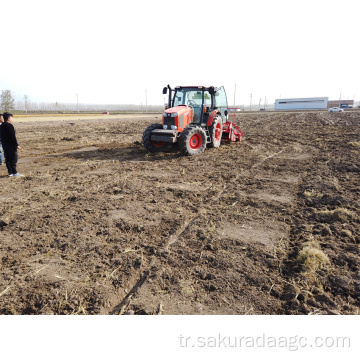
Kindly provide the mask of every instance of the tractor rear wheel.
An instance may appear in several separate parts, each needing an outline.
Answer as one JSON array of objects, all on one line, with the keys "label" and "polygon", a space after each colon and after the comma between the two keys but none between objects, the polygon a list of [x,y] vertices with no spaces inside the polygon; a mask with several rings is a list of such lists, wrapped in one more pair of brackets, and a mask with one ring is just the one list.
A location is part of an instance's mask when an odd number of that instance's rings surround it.
[{"label": "tractor rear wheel", "polygon": [[211,141],[208,145],[208,147],[218,147],[221,145],[222,133],[223,129],[222,124],[222,120],[221,116],[216,116],[214,119],[212,124],[209,129],[210,137],[211,137]]},{"label": "tractor rear wheel", "polygon": [[181,153],[185,155],[199,155],[205,151],[206,145],[206,133],[204,129],[200,127],[196,126],[197,127],[191,127],[184,129],[180,136],[179,141],[179,145]]},{"label": "tractor rear wheel", "polygon": [[166,151],[169,147],[169,143],[162,141],[152,141],[151,138],[151,134],[153,130],[157,129],[161,129],[164,127],[160,124],[153,124],[146,128],[146,129],[143,134],[142,139],[143,144],[145,149],[148,151],[153,153]]}]

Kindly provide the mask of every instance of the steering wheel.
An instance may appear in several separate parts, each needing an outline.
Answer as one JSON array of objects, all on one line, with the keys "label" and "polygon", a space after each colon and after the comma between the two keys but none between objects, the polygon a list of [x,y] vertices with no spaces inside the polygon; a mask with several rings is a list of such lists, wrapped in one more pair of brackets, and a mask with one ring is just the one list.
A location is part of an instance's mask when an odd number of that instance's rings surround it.
[{"label": "steering wheel", "polygon": [[193,107],[197,106],[196,105],[195,101],[191,100],[188,100],[187,103],[189,106]]}]

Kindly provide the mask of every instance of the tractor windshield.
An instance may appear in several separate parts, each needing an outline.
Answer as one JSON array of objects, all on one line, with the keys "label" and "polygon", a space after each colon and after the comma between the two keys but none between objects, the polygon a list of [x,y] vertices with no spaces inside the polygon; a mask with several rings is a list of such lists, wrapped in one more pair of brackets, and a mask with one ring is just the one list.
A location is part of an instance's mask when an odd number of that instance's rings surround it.
[{"label": "tractor windshield", "polygon": [[[201,114],[203,102],[203,90],[196,88],[179,88],[181,89],[176,89],[173,100],[173,107],[180,105],[187,105],[192,107],[194,112],[194,122],[201,122]],[[211,96],[208,91],[204,91],[204,105],[211,106]]]},{"label": "tractor windshield", "polygon": [[[182,88],[180,89],[176,89],[175,95],[174,96],[173,105],[174,107],[179,105],[200,106],[202,105],[202,96],[203,91],[201,89],[193,88]],[[211,97],[208,91],[205,91],[204,96],[204,104],[210,106],[211,104]]]}]

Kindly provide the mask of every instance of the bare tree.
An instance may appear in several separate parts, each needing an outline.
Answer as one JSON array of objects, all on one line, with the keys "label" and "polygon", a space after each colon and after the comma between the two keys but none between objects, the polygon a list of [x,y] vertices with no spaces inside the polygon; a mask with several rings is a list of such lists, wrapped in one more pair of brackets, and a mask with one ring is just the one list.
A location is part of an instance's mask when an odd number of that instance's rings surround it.
[{"label": "bare tree", "polygon": [[9,111],[14,110],[14,99],[10,90],[2,90],[1,94],[1,98],[0,105],[2,110],[5,111]]}]

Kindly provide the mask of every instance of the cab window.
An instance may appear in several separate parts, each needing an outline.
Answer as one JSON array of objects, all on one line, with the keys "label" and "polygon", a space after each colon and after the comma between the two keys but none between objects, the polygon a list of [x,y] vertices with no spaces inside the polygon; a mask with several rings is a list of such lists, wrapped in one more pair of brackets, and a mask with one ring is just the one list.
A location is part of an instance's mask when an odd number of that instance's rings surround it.
[{"label": "cab window", "polygon": [[[194,107],[201,107],[203,94],[202,90],[198,90],[193,88],[183,88],[181,89],[177,89],[175,93],[173,105],[174,107],[180,105],[188,105]],[[205,90],[204,95],[204,105],[212,106],[211,105],[211,96],[209,92]]]},{"label": "cab window", "polygon": [[209,106],[211,106],[211,96],[209,92],[207,91],[205,91],[204,94],[204,105]]},{"label": "cab window", "polygon": [[223,87],[221,87],[217,92],[216,90],[215,97],[215,102],[214,106],[217,107],[227,107],[227,100],[225,91]]}]

